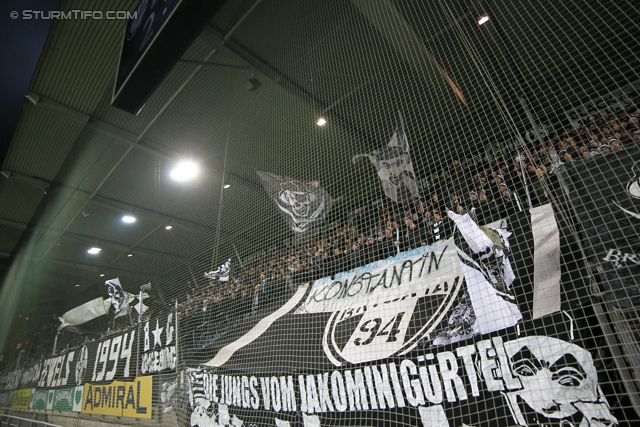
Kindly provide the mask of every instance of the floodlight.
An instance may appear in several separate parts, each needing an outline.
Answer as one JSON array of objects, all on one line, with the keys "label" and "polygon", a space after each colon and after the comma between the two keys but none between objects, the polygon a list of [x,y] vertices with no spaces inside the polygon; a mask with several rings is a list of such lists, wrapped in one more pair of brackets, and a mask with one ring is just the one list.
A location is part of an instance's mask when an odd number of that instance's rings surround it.
[{"label": "floodlight", "polygon": [[189,161],[185,161],[178,163],[170,173],[170,177],[175,180],[181,182],[188,181],[196,177],[198,173],[198,165],[193,162]]}]

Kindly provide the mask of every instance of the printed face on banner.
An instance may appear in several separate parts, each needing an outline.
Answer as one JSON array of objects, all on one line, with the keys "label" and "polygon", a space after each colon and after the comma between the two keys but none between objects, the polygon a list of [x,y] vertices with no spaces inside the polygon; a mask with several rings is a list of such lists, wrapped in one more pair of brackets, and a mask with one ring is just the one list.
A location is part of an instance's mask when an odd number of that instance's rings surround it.
[{"label": "printed face on banner", "polygon": [[410,178],[414,180],[410,156],[408,152],[401,147],[395,146],[397,147],[390,147],[383,150],[378,154],[378,160],[381,166],[379,174],[382,179],[389,181],[389,183],[395,187],[399,187],[403,183],[402,178],[404,174],[410,174]]},{"label": "printed face on banner", "polygon": [[309,222],[320,219],[325,206],[325,201],[323,195],[316,195],[312,187],[303,182],[285,181],[280,184],[280,189],[277,197],[276,202],[281,210],[291,216],[295,224],[294,231],[305,232]]},{"label": "printed face on banner", "polygon": [[507,393],[508,403],[516,423],[525,426],[548,426],[555,425],[571,427],[586,426],[610,426],[618,424],[598,386],[596,370],[590,353],[576,345],[553,338],[541,336],[534,336],[517,339],[504,344],[513,374],[522,384],[522,390]]}]

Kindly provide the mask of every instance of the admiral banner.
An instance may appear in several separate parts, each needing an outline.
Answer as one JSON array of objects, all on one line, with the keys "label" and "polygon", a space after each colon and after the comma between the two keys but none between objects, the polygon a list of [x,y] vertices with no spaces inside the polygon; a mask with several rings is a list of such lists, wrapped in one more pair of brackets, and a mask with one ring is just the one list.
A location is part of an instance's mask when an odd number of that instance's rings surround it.
[{"label": "admiral banner", "polygon": [[155,318],[144,323],[142,335],[142,352],[140,355],[140,372],[142,375],[175,370],[176,362],[176,339],[175,316],[173,312],[169,314]]},{"label": "admiral banner", "polygon": [[138,377],[129,382],[121,381],[116,381],[106,384],[85,384],[82,399],[82,403],[81,412],[85,414],[107,415],[114,416],[136,418],[145,418],[150,419],[152,415],[152,389],[153,379],[150,375],[145,377]]},{"label": "admiral banner", "polygon": [[566,179],[572,203],[576,211],[581,228],[581,238],[586,256],[598,268],[600,283],[606,299],[621,307],[628,307],[640,304],[640,239],[638,233],[640,226],[640,152],[635,148],[602,156],[586,162],[576,162],[569,164],[563,174]]}]

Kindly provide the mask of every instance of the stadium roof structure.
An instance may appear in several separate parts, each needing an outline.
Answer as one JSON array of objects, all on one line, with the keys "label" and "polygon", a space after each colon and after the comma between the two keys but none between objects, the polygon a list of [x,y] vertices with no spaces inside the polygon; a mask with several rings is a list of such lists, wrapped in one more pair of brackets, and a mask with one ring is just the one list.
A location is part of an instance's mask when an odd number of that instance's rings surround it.
[{"label": "stadium roof structure", "polygon": [[[110,106],[125,20],[56,20],[34,74],[0,177],[0,254],[3,264],[0,278],[5,287],[19,285],[9,319],[22,312],[46,319],[76,293],[109,277],[119,277],[125,289],[134,292],[150,280],[168,303],[189,277],[202,277],[202,272],[232,256],[245,257],[273,243],[273,236],[289,233],[261,185],[256,170],[321,182],[328,192],[345,203],[379,191],[374,169],[353,166],[351,157],[385,145],[394,129],[398,110],[403,112],[413,150],[420,152],[413,163],[423,176],[440,159],[476,150],[488,141],[513,138],[498,102],[490,94],[483,78],[490,73],[519,132],[530,127],[518,98],[525,97],[541,122],[571,104],[612,90],[639,67],[632,54],[638,34],[600,26],[597,32],[585,28],[583,20],[619,19],[623,23],[638,18],[636,9],[623,11],[590,2],[588,11],[564,2],[554,21],[549,21],[549,8],[538,8],[538,1],[522,2],[514,12],[498,1],[490,11],[478,1],[447,1],[446,10],[440,2],[249,0],[228,0],[136,116]],[[62,10],[85,9],[135,10],[136,1],[98,2],[74,0],[61,2]],[[200,175],[190,183],[175,182],[168,176],[172,168],[184,158],[200,164]],[[464,44],[469,43],[487,69],[480,73]],[[598,60],[606,51],[607,62],[626,57],[614,71]],[[14,271],[21,257],[28,260],[26,271]],[[123,214],[137,217],[135,225],[121,222]],[[480,27],[476,19],[485,12],[492,18]],[[103,249],[97,256],[86,253],[94,245]],[[316,126],[319,116],[327,119],[327,126]],[[532,30],[531,15],[541,18]],[[451,83],[457,86],[463,97],[457,95]],[[442,146],[452,147],[445,157]]]}]

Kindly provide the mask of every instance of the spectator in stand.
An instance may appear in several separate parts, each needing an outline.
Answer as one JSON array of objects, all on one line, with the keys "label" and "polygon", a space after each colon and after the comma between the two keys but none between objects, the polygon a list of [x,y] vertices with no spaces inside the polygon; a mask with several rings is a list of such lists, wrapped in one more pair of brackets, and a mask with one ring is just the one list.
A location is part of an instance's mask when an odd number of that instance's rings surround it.
[{"label": "spectator in stand", "polygon": [[611,153],[611,150],[610,145],[606,144],[602,144],[600,147],[600,150],[602,155],[606,155]]},{"label": "spectator in stand", "polygon": [[611,142],[610,146],[612,151],[614,152],[618,152],[622,150],[622,145],[620,141],[616,140],[615,140]]},{"label": "spectator in stand", "polygon": [[519,201],[515,197],[505,184],[500,185],[500,193],[501,195],[499,201],[500,211],[500,219],[505,218],[514,214],[520,211],[521,209]]},{"label": "spectator in stand", "polygon": [[370,263],[374,261],[377,255],[375,245],[376,241],[376,237],[370,236],[366,238],[364,244],[360,246],[361,256],[361,265],[365,265]]},{"label": "spectator in stand", "polygon": [[355,227],[359,234],[365,231],[368,226],[368,222],[364,215],[363,214],[361,209],[357,208],[354,213],[351,219],[350,225]]},{"label": "spectator in stand", "polygon": [[405,224],[406,228],[403,240],[403,244],[400,250],[409,250],[421,246],[422,238],[422,234],[416,223],[414,222],[412,218],[405,218]]},{"label": "spectator in stand", "polygon": [[298,286],[305,283],[310,281],[311,276],[309,271],[305,267],[302,262],[295,262],[295,269],[288,282],[289,292],[294,293]]},{"label": "spectator in stand", "polygon": [[439,210],[441,209],[443,204],[442,199],[438,194],[439,193],[434,192],[431,196],[431,202],[430,206],[431,210]]},{"label": "spectator in stand", "polygon": [[[573,158],[573,156],[567,151],[562,151],[558,154],[560,154],[561,161],[564,163],[568,163],[572,162]],[[534,171],[535,173],[535,169],[534,167]]]},{"label": "spectator in stand", "polygon": [[469,201],[467,202],[467,206],[470,211],[473,208],[477,208],[479,204],[478,195],[478,193],[474,190],[469,192]]},{"label": "spectator in stand", "polygon": [[280,270],[277,270],[274,275],[272,279],[272,300],[273,310],[274,310],[281,306],[287,300],[289,295],[287,291],[286,280]]},{"label": "spectator in stand", "polygon": [[449,210],[456,211],[459,205],[461,205],[461,201],[457,194],[455,193],[451,193],[450,195],[450,199],[447,207]]},{"label": "spectator in stand", "polygon": [[485,191],[479,191],[479,203],[477,211],[477,217],[479,224],[485,224],[490,223],[498,219],[498,211],[497,206],[494,200],[490,199]]},{"label": "spectator in stand", "polygon": [[354,242],[351,246],[351,251],[349,255],[349,270],[353,269],[363,265],[363,253],[360,249],[360,243]]},{"label": "spectator in stand", "polygon": [[338,273],[342,271],[346,270],[345,265],[345,255],[340,247],[335,247],[333,251],[333,255],[329,258],[325,267],[325,275],[333,277]]},{"label": "spectator in stand", "polygon": [[382,255],[381,260],[391,256],[395,256],[397,253],[397,249],[395,244],[396,238],[396,230],[390,226],[385,229],[385,237],[384,241],[380,243]]},{"label": "spectator in stand", "polygon": [[434,219],[434,223],[431,230],[432,236],[433,241],[436,242],[449,238],[449,226],[448,222],[444,220],[439,211],[434,211],[433,213]]},{"label": "spectator in stand", "polygon": [[586,160],[590,160],[592,157],[591,153],[589,151],[588,147],[587,147],[583,145],[579,147],[579,154],[580,158],[586,161]]}]

